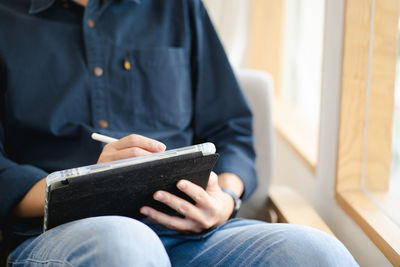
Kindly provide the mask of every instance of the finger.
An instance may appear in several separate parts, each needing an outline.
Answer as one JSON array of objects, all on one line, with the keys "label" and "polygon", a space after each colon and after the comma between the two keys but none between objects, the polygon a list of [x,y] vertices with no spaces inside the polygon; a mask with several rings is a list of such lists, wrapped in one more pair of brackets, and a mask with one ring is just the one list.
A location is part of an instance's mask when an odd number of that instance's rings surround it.
[{"label": "finger", "polygon": [[145,206],[140,209],[140,212],[146,216],[151,220],[155,222],[163,225],[169,228],[170,229],[177,231],[200,232],[203,230],[198,226],[192,221],[188,219],[185,219],[174,216],[171,216],[164,213],[158,211],[150,207]]},{"label": "finger", "polygon": [[198,204],[202,206],[210,206],[212,201],[211,198],[205,190],[201,187],[187,180],[181,180],[177,183],[177,187],[191,198]]},{"label": "finger", "polygon": [[175,210],[184,216],[198,222],[202,223],[205,219],[203,214],[200,209],[187,201],[172,194],[165,191],[157,191],[154,195],[154,199],[163,203]]},{"label": "finger", "polygon": [[112,160],[117,160],[129,158],[134,157],[143,156],[147,155],[152,154],[152,153],[145,150],[141,148],[137,147],[130,147],[132,148],[127,148],[122,150],[118,150],[111,153],[110,154],[110,158],[111,156]]},{"label": "finger", "polygon": [[134,134],[127,136],[115,142],[111,143],[107,145],[108,147],[113,148],[117,150],[120,150],[133,147],[137,147],[141,148],[150,152],[161,152],[165,150],[166,146],[162,143],[156,140],[139,135],[135,134]]}]

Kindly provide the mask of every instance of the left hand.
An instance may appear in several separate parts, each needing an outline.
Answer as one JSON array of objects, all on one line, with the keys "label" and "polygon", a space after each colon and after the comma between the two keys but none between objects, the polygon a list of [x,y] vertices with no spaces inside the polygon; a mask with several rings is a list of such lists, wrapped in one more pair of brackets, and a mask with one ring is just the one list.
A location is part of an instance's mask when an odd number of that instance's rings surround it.
[{"label": "left hand", "polygon": [[195,205],[189,202],[172,194],[165,191],[158,191],[154,193],[154,199],[167,205],[184,216],[184,218],[168,215],[147,206],[141,207],[140,212],[145,215],[151,220],[177,231],[199,233],[212,227],[223,223],[227,221],[232,213],[234,208],[234,201],[230,195],[222,191],[218,183],[218,176],[213,172],[211,172],[206,190],[197,185],[186,180],[181,180],[177,183],[177,187],[195,201]]}]

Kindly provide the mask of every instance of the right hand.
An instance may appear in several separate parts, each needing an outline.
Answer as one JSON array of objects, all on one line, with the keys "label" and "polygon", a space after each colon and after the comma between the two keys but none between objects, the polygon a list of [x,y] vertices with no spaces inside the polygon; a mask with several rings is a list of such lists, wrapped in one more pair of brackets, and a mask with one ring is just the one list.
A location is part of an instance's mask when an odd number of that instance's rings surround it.
[{"label": "right hand", "polygon": [[139,135],[133,134],[108,144],[104,147],[98,159],[97,164],[128,158],[133,157],[142,156],[154,153],[165,151],[166,147],[164,144],[156,140]]}]

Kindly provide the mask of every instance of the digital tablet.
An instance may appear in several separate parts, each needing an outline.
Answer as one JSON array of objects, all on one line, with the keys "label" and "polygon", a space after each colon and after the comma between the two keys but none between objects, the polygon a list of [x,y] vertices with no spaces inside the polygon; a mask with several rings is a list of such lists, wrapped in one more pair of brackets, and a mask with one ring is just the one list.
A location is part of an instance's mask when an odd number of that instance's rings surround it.
[{"label": "digital tablet", "polygon": [[206,189],[210,173],[218,157],[214,144],[210,143],[204,143],[197,145],[190,146],[144,156],[59,171],[49,174],[46,179],[45,211],[44,222],[44,231],[66,222],[89,217],[109,215],[120,215],[139,219],[144,217],[138,210],[144,205],[151,206],[163,212],[168,213],[174,212],[167,206],[153,199],[153,194],[158,190],[168,191],[193,203],[189,197],[176,188],[176,184],[179,180],[184,179],[191,181]]}]

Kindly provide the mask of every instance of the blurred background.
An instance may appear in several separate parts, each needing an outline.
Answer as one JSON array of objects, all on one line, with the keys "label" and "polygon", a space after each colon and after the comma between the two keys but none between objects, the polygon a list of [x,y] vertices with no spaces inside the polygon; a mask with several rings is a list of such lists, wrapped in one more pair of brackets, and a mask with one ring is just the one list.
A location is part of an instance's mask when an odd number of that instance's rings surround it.
[{"label": "blurred background", "polygon": [[383,266],[400,265],[400,201],[400,101],[399,40],[399,0],[376,1],[313,0],[203,0],[215,25],[234,69],[258,69],[270,73],[274,81],[273,116],[275,133],[273,174],[271,185],[284,185],[295,189],[315,209],[336,235],[347,247],[362,266]]}]

